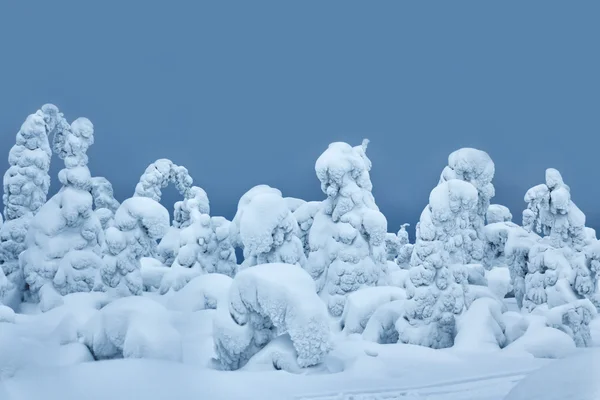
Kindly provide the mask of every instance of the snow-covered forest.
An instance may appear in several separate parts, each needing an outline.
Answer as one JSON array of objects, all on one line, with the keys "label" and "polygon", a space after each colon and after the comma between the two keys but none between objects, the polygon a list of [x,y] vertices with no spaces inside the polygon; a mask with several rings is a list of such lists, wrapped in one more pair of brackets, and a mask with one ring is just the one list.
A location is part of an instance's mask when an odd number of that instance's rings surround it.
[{"label": "snow-covered forest", "polygon": [[[113,398],[138,385],[144,398],[182,398],[192,393],[212,399],[273,398],[343,399],[334,394],[357,392],[352,398],[458,399],[425,388],[446,380],[456,387],[464,375],[478,374],[498,399],[507,394],[522,376],[573,353],[596,354],[593,346],[600,346],[600,243],[567,184],[569,177],[552,168],[539,171],[540,184],[523,193],[523,212],[513,216],[507,207],[494,203],[494,162],[483,149],[460,148],[450,154],[437,182],[431,182],[431,192],[418,221],[408,221],[400,227],[389,226],[372,193],[371,169],[382,167],[369,155],[367,138],[361,143],[332,142],[313,163],[323,198],[309,201],[290,197],[265,183],[248,189],[239,200],[235,216],[212,216],[209,195],[177,160],[160,159],[140,169],[140,176],[128,199],[115,199],[111,183],[88,168],[87,149],[103,136],[86,117],[72,118],[48,103],[25,119],[8,154],[8,168],[3,179],[3,215],[0,231],[0,378],[0,391],[33,399],[58,385],[89,388],[99,398]],[[182,197],[174,204],[161,204],[161,191],[172,184]],[[57,178],[49,175],[50,163],[65,163]],[[115,385],[90,382],[90,375],[116,381]],[[391,389],[390,397],[367,397],[383,388]],[[60,190],[50,194],[50,181],[60,181]],[[415,238],[409,237],[408,224],[416,226]],[[66,369],[61,376],[42,372]],[[508,398],[521,398],[517,389]]]}]

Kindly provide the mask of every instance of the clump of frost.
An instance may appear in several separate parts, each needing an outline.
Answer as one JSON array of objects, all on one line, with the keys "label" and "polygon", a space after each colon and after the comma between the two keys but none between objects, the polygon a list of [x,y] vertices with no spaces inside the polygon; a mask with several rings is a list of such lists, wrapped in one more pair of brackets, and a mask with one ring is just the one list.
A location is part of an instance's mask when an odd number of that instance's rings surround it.
[{"label": "clump of frost", "polygon": [[54,133],[54,150],[65,163],[65,168],[59,172],[59,180],[63,186],[60,191],[41,207],[31,221],[26,240],[26,250],[21,254],[20,261],[28,288],[28,294],[33,301],[40,301],[43,309],[47,306],[54,306],[59,303],[55,296],[76,292],[91,291],[95,286],[97,274],[102,264],[101,254],[104,238],[101,224],[93,209],[93,199],[91,194],[92,180],[87,165],[88,159],[86,151],[94,141],[92,122],[85,118],[78,118],[70,126]]},{"label": "clump of frost", "polygon": [[474,213],[470,215],[469,222],[469,227],[473,232],[466,245],[468,258],[466,263],[481,263],[484,256],[484,236],[483,229],[487,212],[490,204],[490,199],[495,195],[495,191],[492,181],[494,176],[495,168],[494,163],[486,152],[471,148],[462,148],[450,154],[448,158],[448,164],[442,172],[440,179],[440,183],[453,179],[458,179],[472,184],[477,189],[477,202]]},{"label": "clump of frost", "polygon": [[294,216],[297,221],[299,229],[298,232],[298,236],[303,246],[305,255],[307,258],[310,252],[309,235],[310,230],[313,224],[314,218],[321,206],[321,203],[317,201],[313,201],[309,202],[306,202],[299,206],[293,213]]},{"label": "clump of frost", "polygon": [[223,369],[235,370],[244,366],[250,358],[276,337],[288,333],[297,354],[297,363],[301,368],[319,364],[331,348],[331,336],[327,311],[324,305],[317,295],[314,283],[310,276],[299,266],[273,263],[261,265],[246,269],[236,275],[230,289],[228,302],[218,304],[214,322],[214,332],[215,348],[218,359]]},{"label": "clump of frost", "polygon": [[405,290],[397,287],[389,286],[381,286],[379,287],[366,287],[359,290],[348,295],[341,320],[341,324],[344,332],[348,334],[356,333],[361,334],[364,330],[367,323],[373,314],[381,305],[394,301],[407,299]]},{"label": "clump of frost", "polygon": [[48,139],[48,135],[63,128],[67,123],[54,105],[46,104],[34,114],[29,115],[16,135],[16,144],[11,148],[8,159],[10,166],[4,175],[3,185],[4,223],[0,232],[0,265],[6,278],[2,283],[2,300],[9,289],[16,291],[17,301],[21,300],[21,293],[25,287],[23,273],[18,260],[20,253],[24,251],[26,246],[25,239],[32,219],[46,201],[50,183],[50,177],[48,173],[52,154]]},{"label": "clump of frost", "polygon": [[100,272],[103,284],[110,291],[114,291],[118,296],[140,295],[144,287],[141,272],[141,265],[140,260],[152,245],[165,234],[169,225],[169,215],[167,210],[157,202],[150,198],[142,197],[133,197],[124,201],[116,211],[114,219],[114,226],[109,227],[105,232],[106,246],[106,252]]},{"label": "clump of frost", "polygon": [[502,205],[495,204],[491,204],[488,208],[486,215],[487,224],[490,224],[500,222],[512,222],[512,215],[509,209]]},{"label": "clump of frost", "polygon": [[410,279],[405,283],[408,297],[406,304],[406,317],[398,321],[397,328],[402,342],[427,346],[434,348],[443,348],[452,346],[456,327],[456,316],[462,314],[467,302],[468,282],[468,271],[464,266],[472,258],[470,254],[469,239],[473,233],[471,222],[477,210],[478,198],[477,189],[470,183],[455,178],[442,183],[432,190],[429,199],[429,204],[422,213],[416,230],[417,234],[410,264]]},{"label": "clump of frost", "polygon": [[273,193],[262,193],[255,196],[245,205],[243,214],[239,220],[239,232],[243,244],[244,256],[243,268],[269,263],[275,263],[296,264],[300,266],[304,266],[306,259],[301,241],[298,237],[298,225],[286,202],[280,195]]},{"label": "clump of frost", "polygon": [[83,330],[83,342],[90,350],[96,360],[120,358],[135,358],[158,359],[173,361],[182,361],[182,349],[181,336],[172,323],[168,311],[158,303],[147,298],[134,296],[119,299],[112,302],[103,308],[88,321]]},{"label": "clump of frost", "polygon": [[330,144],[328,148],[317,160],[315,168],[322,190],[327,196],[316,215],[309,233],[310,251],[306,268],[317,284],[317,289],[326,303],[331,314],[338,317],[342,314],[347,294],[366,286],[385,285],[388,281],[385,242],[387,227],[387,221],[376,205],[372,193],[372,185],[369,174],[372,164],[366,154],[368,140],[364,140],[361,146],[353,147],[346,143],[338,142]]}]

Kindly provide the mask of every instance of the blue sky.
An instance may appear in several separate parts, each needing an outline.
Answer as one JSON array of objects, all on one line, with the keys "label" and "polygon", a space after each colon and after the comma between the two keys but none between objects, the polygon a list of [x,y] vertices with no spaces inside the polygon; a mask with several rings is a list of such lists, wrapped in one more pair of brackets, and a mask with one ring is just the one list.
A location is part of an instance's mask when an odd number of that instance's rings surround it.
[{"label": "blue sky", "polygon": [[[529,187],[543,182],[545,167],[559,168],[572,190],[573,199],[588,216],[588,226],[600,226],[600,173],[595,162],[600,144],[600,1],[545,1],[368,2],[340,1],[260,1],[256,2],[154,1],[7,1],[0,3],[0,148],[6,157],[22,120],[48,101],[58,105],[70,121],[84,115],[95,123],[96,142],[89,152],[91,174],[106,176],[113,184],[119,201],[131,195],[146,165],[158,158],[168,158],[188,168],[195,180],[209,195],[213,215],[233,216],[239,197],[249,188],[262,182],[281,189],[285,195],[316,201],[323,198],[313,163],[331,141],[346,141],[355,145],[368,136],[375,199],[388,219],[390,231],[397,231],[402,221],[414,225],[451,152],[460,147],[475,147],[489,152],[496,165],[496,202],[509,206],[519,223],[524,193]],[[173,188],[165,191],[164,202],[169,208],[179,197]],[[57,158],[52,166],[53,190],[57,189],[56,173],[63,165]]]}]

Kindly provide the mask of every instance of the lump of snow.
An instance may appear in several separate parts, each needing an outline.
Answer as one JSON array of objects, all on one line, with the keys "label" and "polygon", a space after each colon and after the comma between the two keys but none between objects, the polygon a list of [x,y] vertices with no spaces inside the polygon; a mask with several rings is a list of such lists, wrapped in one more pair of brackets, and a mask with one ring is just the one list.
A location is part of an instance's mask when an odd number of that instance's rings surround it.
[{"label": "lump of snow", "polygon": [[236,275],[230,288],[228,304],[218,304],[214,324],[214,336],[216,352],[223,368],[233,370],[242,367],[252,355],[262,348],[275,336],[288,333],[298,354],[298,365],[305,367],[319,364],[331,348],[331,340],[328,315],[325,306],[317,295],[313,280],[300,266],[273,263],[256,266],[242,271]]},{"label": "lump of snow", "polygon": [[223,302],[227,300],[227,296],[233,279],[226,275],[220,274],[205,274],[192,279],[185,287],[173,294],[168,301],[167,306],[171,310],[193,312],[206,309],[216,309],[219,302]]},{"label": "lump of snow", "polygon": [[500,222],[508,222],[512,221],[512,215],[510,211],[507,207],[497,204],[491,204],[488,208],[486,215],[487,224],[490,224]]},{"label": "lump of snow", "polygon": [[380,286],[378,287],[366,287],[359,290],[348,295],[341,321],[344,332],[348,334],[358,333],[362,334],[369,319],[378,308],[383,304],[398,300],[406,300],[406,291],[398,287],[388,286]]},{"label": "lump of snow", "polygon": [[481,352],[496,351],[503,347],[506,343],[506,338],[504,334],[504,328],[501,316],[502,315],[500,303],[490,298],[479,298],[473,302],[467,311],[457,319],[457,329],[453,349],[465,352]]}]

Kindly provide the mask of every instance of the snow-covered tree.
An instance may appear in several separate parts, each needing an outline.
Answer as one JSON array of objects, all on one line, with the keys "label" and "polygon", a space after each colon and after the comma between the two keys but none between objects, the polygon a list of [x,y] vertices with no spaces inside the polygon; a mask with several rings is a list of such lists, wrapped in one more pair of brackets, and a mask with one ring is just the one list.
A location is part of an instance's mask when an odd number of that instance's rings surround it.
[{"label": "snow-covered tree", "polygon": [[63,186],[60,191],[41,207],[31,222],[26,240],[26,249],[21,255],[20,259],[28,289],[28,293],[33,300],[42,302],[42,309],[47,309],[57,304],[57,292],[62,295],[78,291],[88,291],[93,290],[97,273],[102,263],[101,248],[104,240],[101,223],[93,211],[92,180],[87,166],[88,158],[85,152],[94,141],[92,122],[85,118],[78,118],[68,127],[54,133],[54,150],[65,163],[65,168],[59,172],[59,180]]},{"label": "snow-covered tree", "polygon": [[284,198],[275,193],[263,193],[252,197],[249,203],[245,205],[243,214],[239,221],[241,239],[244,247],[244,260],[242,268],[269,263],[277,263],[296,264],[303,267],[306,261],[303,247],[298,235],[298,225]]},{"label": "snow-covered tree", "polygon": [[114,214],[118,208],[120,204],[114,197],[114,193],[112,185],[105,177],[93,177],[91,180],[92,183],[91,192],[93,200],[94,211],[98,217],[104,230],[113,225]]},{"label": "snow-covered tree", "polygon": [[314,217],[321,207],[320,202],[316,201],[312,201],[310,202],[306,202],[301,205],[295,210],[293,212],[294,218],[296,218],[299,227],[298,236],[303,245],[305,255],[307,258],[310,252],[309,237],[309,233],[313,223]]},{"label": "snow-covered tree", "polygon": [[321,363],[331,348],[331,336],[326,308],[316,293],[314,281],[303,269],[295,265],[272,263],[249,268],[236,275],[230,288],[228,301],[218,303],[213,328],[216,354],[223,369],[236,370],[244,366],[248,360],[278,336],[288,334],[293,345],[297,362],[300,367],[308,367]]},{"label": "snow-covered tree", "polygon": [[193,180],[185,167],[179,166],[167,159],[159,159],[148,166],[142,175],[135,189],[134,197],[146,197],[151,198],[159,203],[162,196],[162,190],[170,184],[174,184],[178,191],[185,197],[192,186]]},{"label": "snow-covered tree", "polygon": [[21,252],[25,250],[25,239],[31,220],[46,201],[50,183],[50,177],[48,173],[52,154],[49,143],[48,137],[53,131],[62,129],[67,123],[54,105],[46,104],[34,114],[28,116],[16,136],[16,143],[9,152],[9,160],[10,167],[4,175],[4,192],[3,196],[5,223],[0,231],[0,264],[7,279],[5,289],[16,289],[17,302],[20,301],[21,292],[24,288],[24,280],[18,259]]},{"label": "snow-covered tree", "polygon": [[202,274],[211,273],[218,273],[233,277],[237,271],[237,265],[235,251],[229,239],[230,231],[230,222],[222,217],[211,217],[207,214],[203,214],[197,209],[193,209],[190,214],[192,223],[180,231],[180,247],[170,269],[163,277],[160,287],[160,292],[164,294],[170,290],[178,291],[182,288],[192,279]]},{"label": "snow-covered tree", "polygon": [[[523,214],[523,225],[526,230],[536,232],[544,236],[530,249],[524,285],[523,307],[530,312],[539,307],[553,308],[576,302],[585,298],[595,300],[597,296],[595,281],[595,273],[591,270],[586,257],[586,247],[594,245],[585,227],[585,215],[571,200],[570,188],[564,182],[560,173],[555,169],[546,169],[546,182],[530,189],[524,197],[528,205]],[[584,336],[589,336],[589,329],[587,325],[581,326],[582,320],[591,320],[585,307],[577,310],[585,317],[572,319],[564,317],[565,331],[588,331]],[[582,339],[578,345],[589,345],[590,340]],[[574,322],[578,326],[571,326]]]},{"label": "snow-covered tree", "polygon": [[[410,225],[406,223],[401,225],[401,227],[397,234],[395,235],[396,239],[393,239],[395,248],[394,252],[395,256],[394,260],[399,267],[403,269],[408,269],[413,249],[413,245],[409,241],[409,237],[408,233],[406,229]],[[388,260],[390,256],[388,249]]]},{"label": "snow-covered tree", "polygon": [[150,198],[140,197],[133,197],[124,201],[117,210],[114,217],[114,226],[107,228],[105,234],[107,253],[104,255],[100,275],[107,290],[114,291],[118,296],[141,295],[143,288],[142,277],[140,271],[140,259],[157,240],[164,236],[169,226],[169,213],[163,206]]},{"label": "snow-covered tree", "polygon": [[361,146],[352,147],[346,143],[338,142],[330,144],[328,148],[317,160],[315,168],[322,190],[327,196],[316,214],[309,234],[310,254],[305,268],[316,282],[318,291],[326,303],[331,314],[338,317],[342,314],[347,294],[366,286],[376,286],[387,282],[387,267],[385,241],[387,230],[387,221],[376,205],[372,193],[372,185],[369,174],[372,165],[366,154],[368,140],[364,140]]},{"label": "snow-covered tree", "polygon": [[175,203],[173,224],[169,229],[156,248],[156,256],[164,265],[171,266],[175,260],[180,248],[183,244],[181,242],[181,231],[192,223],[192,213],[194,209],[201,214],[209,215],[210,211],[209,199],[205,191],[201,188],[193,185],[187,192],[184,199]]},{"label": "snow-covered tree", "polygon": [[490,203],[490,199],[495,195],[495,191],[492,181],[494,175],[495,169],[494,163],[486,152],[471,148],[462,148],[448,155],[448,164],[442,172],[440,179],[440,183],[453,179],[459,179],[470,183],[477,189],[478,195],[477,203],[475,213],[471,215],[471,219],[469,224],[474,234],[465,244],[467,248],[467,263],[481,263],[484,256],[484,251],[485,239],[483,229],[485,225],[485,219]]},{"label": "snow-covered tree", "polygon": [[399,254],[401,245],[400,240],[396,234],[392,233],[386,233],[386,240],[385,238],[386,246],[386,259],[389,261],[395,262],[395,261]]},{"label": "snow-covered tree", "polygon": [[490,224],[500,222],[508,222],[512,221],[512,215],[509,209],[503,205],[495,204],[491,204],[488,208],[486,215],[487,224]]},{"label": "snow-covered tree", "polygon": [[478,194],[477,189],[470,183],[456,179],[451,179],[440,184],[432,190],[429,199],[429,204],[422,213],[416,229],[416,239],[410,263],[409,278],[406,283],[407,296],[406,309],[406,319],[400,319],[397,324],[401,342],[422,345],[434,348],[452,347],[456,325],[456,316],[462,313],[467,303],[468,281],[468,273],[464,265],[470,261],[469,239],[472,235],[471,222],[477,212]]}]

